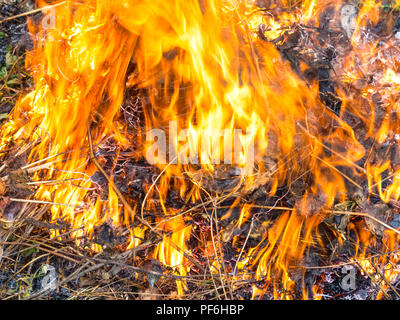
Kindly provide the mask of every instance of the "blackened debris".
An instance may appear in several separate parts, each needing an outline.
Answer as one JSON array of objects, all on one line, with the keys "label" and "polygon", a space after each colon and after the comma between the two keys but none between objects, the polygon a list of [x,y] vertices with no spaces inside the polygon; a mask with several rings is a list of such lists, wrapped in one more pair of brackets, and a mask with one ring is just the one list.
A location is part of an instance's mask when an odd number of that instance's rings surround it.
[{"label": "blackened debris", "polygon": [[[7,52],[15,48],[22,51],[29,50],[32,48],[32,44],[30,40],[29,35],[27,28],[26,17],[18,17],[20,18],[11,19],[5,22],[0,25],[0,68],[5,66]],[[10,17],[12,17],[22,13],[24,11],[24,7],[22,5],[22,1],[15,1],[13,2],[10,1],[6,2],[0,3],[0,21]]]},{"label": "blackened debris", "polygon": [[94,228],[94,234],[95,238],[94,240],[97,244],[104,245],[110,244],[114,243],[115,239],[116,239],[113,228],[107,223],[104,223],[99,226]]},{"label": "blackened debris", "polygon": [[111,249],[126,242],[127,238],[120,234],[119,230],[111,225],[110,223],[106,222],[102,224],[94,227],[94,239],[93,239],[95,243],[100,245],[103,246],[103,249],[111,248]]},{"label": "blackened debris", "polygon": [[329,69],[323,68],[318,68],[318,79],[320,98],[323,103],[337,115],[339,116],[341,107],[341,101],[336,95],[335,91],[334,82],[330,78]]}]

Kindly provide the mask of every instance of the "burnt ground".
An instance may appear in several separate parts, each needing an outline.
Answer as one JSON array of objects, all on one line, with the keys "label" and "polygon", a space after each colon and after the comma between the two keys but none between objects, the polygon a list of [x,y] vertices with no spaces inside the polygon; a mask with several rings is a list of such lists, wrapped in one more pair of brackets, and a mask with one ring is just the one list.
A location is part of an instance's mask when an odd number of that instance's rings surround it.
[{"label": "burnt ground", "polygon": [[[6,172],[0,172],[1,177],[9,175],[9,186],[5,193],[0,190],[0,211],[5,218],[12,217],[22,210],[31,213],[28,217],[13,224],[1,219],[0,240],[4,242],[0,248],[0,299],[176,299],[177,295],[175,282],[176,278],[171,271],[148,257],[154,245],[146,245],[135,251],[126,250],[127,231],[122,228],[118,230],[106,223],[96,227],[94,237],[82,240],[80,247],[69,235],[70,227],[62,221],[49,223],[48,206],[13,202],[9,198],[28,199],[35,190],[26,186],[25,182],[30,181],[29,174],[18,169],[27,162],[28,149],[16,154],[15,149],[1,159],[7,164]],[[370,256],[379,254],[379,240],[382,230],[360,217],[349,218],[342,215],[333,215],[319,227],[328,244],[326,249],[312,248],[304,264],[310,267],[304,274],[305,285],[312,300],[311,287],[317,284],[323,291],[322,300],[358,300],[375,299],[380,287],[376,284],[375,275],[367,274],[360,264],[350,262],[356,246],[356,234],[348,227],[350,223],[368,228],[377,234],[378,244],[367,251]],[[27,31],[26,18],[22,17],[0,23],[0,84],[3,88],[0,98],[0,118],[4,120],[12,109],[18,96],[31,86],[30,78],[23,65],[23,56],[31,46]],[[330,48],[320,51],[319,60],[311,59],[301,50],[306,29],[300,27],[297,32],[290,34],[285,44],[277,44],[277,48],[299,74],[308,81],[319,81],[320,97],[326,106],[338,115],[342,104],[335,94],[335,84],[331,78],[332,62],[336,57]],[[115,172],[122,173],[113,177],[123,196],[144,199],[145,188],[160,172],[143,161],[135,161],[126,157],[117,162]],[[245,224],[239,231],[230,228],[238,212],[222,223],[227,232],[224,237],[238,236],[239,243],[247,242],[250,247],[258,244],[263,237],[262,222],[276,220],[282,212],[268,209],[254,210],[253,231],[247,239],[250,223]],[[400,227],[400,220],[394,215],[399,209],[393,204],[382,205],[376,197],[366,198],[365,194],[354,194],[346,204],[337,204],[337,210],[361,211],[367,208],[379,218],[390,211],[392,217],[386,222],[394,228]],[[279,189],[276,196],[267,200],[262,192],[249,195],[249,199],[266,207],[275,205],[281,199],[280,205],[291,207],[303,192],[308,180],[298,181],[290,194],[285,188]],[[188,292],[184,299],[215,299],[223,296],[220,289],[215,289],[211,280],[189,276],[187,280]],[[126,96],[119,121],[124,121],[132,131],[136,130],[135,126],[143,120],[140,113],[141,103],[135,97],[141,94],[133,89]],[[17,15],[33,8],[30,1],[16,1],[0,3],[0,20]],[[253,285],[259,287],[263,286],[263,282],[247,280],[238,283],[233,297],[237,299],[251,299]],[[105,145],[95,151],[102,160],[102,165],[106,168],[115,162],[116,153],[111,146]],[[108,199],[108,181],[98,172],[91,178],[99,187],[98,192],[102,199]],[[222,249],[226,265],[235,266],[235,253],[227,240]],[[170,190],[166,205],[180,209],[186,205],[174,191]],[[400,299],[400,281],[385,292],[384,299]],[[206,263],[200,252],[196,252],[197,241],[194,237],[189,240],[189,246],[200,263]],[[202,214],[194,212],[193,222],[201,228],[207,225]],[[103,252],[92,252],[89,248],[92,243],[103,245]],[[289,294],[295,299],[301,297],[302,285]],[[60,230],[62,240],[50,239],[50,232]],[[341,233],[346,241],[341,246],[332,233]],[[299,69],[299,60],[306,62],[309,68],[302,74]],[[146,238],[156,243],[159,239],[153,234],[146,234]],[[259,299],[273,299],[272,293],[268,291]],[[354,284],[347,281],[346,275],[354,273]],[[227,212],[222,207],[217,213],[220,218]],[[326,30],[320,30],[319,35],[324,37],[329,30],[328,25]],[[224,181],[220,181],[217,189],[225,189]],[[144,216],[150,219],[152,213],[146,212]],[[400,23],[395,22],[393,28],[399,28]],[[232,204],[228,201],[220,206]]]},{"label": "burnt ground", "polygon": [[32,43],[29,36],[27,25],[26,17],[13,18],[7,21],[7,19],[14,17],[30,10],[33,6],[31,1],[15,0],[8,0],[0,3],[0,21],[6,20],[0,24],[0,87],[2,88],[0,96],[0,120],[4,119],[15,103],[16,100],[21,91],[30,86],[29,77],[24,68],[24,56],[26,51],[32,49]]}]

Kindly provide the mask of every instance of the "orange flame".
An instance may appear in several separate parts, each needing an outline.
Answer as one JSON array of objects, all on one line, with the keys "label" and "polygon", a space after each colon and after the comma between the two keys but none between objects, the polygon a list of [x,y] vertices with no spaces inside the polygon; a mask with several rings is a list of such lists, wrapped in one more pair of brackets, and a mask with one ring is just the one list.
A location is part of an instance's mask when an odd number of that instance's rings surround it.
[{"label": "orange flame", "polygon": [[[164,234],[152,255],[181,276],[187,275],[191,265],[183,251],[190,256],[191,250],[187,243],[192,233],[192,216],[171,208],[166,200],[171,189],[177,192],[186,203],[207,202],[217,208],[219,199],[248,195],[261,187],[272,198],[281,186],[287,186],[305,176],[311,176],[307,190],[296,202],[292,211],[287,210],[277,218],[264,223],[265,231],[259,244],[250,248],[238,263],[238,271],[253,267],[257,279],[272,283],[275,298],[286,299],[296,284],[290,273],[289,265],[300,260],[316,242],[317,227],[328,215],[333,203],[347,200],[348,183],[361,189],[359,180],[367,180],[371,194],[376,188],[383,202],[397,201],[400,196],[400,166],[389,159],[368,159],[364,169],[358,163],[368,155],[363,143],[350,124],[323,106],[316,81],[305,81],[282,56],[276,46],[285,43],[298,24],[319,27],[319,15],[328,7],[339,8],[342,2],[323,0],[304,0],[295,5],[290,1],[274,1],[270,12],[259,10],[254,1],[212,0],[178,0],[174,1],[148,0],[86,0],[79,1],[55,1],[55,25],[45,29],[30,22],[30,32],[35,35],[34,50],[27,56],[26,65],[34,78],[35,88],[18,101],[11,119],[2,130],[1,148],[26,141],[33,143],[28,166],[35,173],[32,180],[58,181],[54,184],[41,183],[36,192],[35,198],[61,204],[51,206],[52,220],[63,219],[71,223],[75,237],[92,234],[95,225],[105,222],[130,228],[129,249],[141,245],[152,222],[145,226],[137,226],[110,183],[108,189],[108,201],[92,194],[96,187],[91,178],[97,170],[95,163],[88,156],[88,130],[92,136],[94,147],[113,141],[119,150],[133,149],[136,159],[144,158],[161,172],[154,182],[145,186],[146,199],[129,199],[136,215],[158,210],[156,230]],[[346,111],[356,115],[365,127],[365,139],[371,138],[380,146],[390,142],[398,146],[398,92],[400,85],[399,40],[392,38],[378,46],[379,39],[365,39],[365,29],[380,19],[379,3],[369,0],[360,7],[348,54],[338,60],[335,81],[341,85],[336,92],[342,103],[342,116]],[[145,127],[132,132],[118,119],[126,88],[135,88],[146,95],[143,104]],[[235,226],[239,230],[251,221],[253,204],[242,205]],[[374,101],[379,92],[385,115],[377,115]],[[393,179],[387,188],[383,186],[383,175],[389,171]],[[178,292],[182,295],[186,289],[185,281],[177,280]],[[393,234],[384,239],[392,249],[397,240]],[[390,277],[396,268],[388,265],[383,272]],[[253,299],[266,292],[254,286]],[[358,87],[357,94],[350,94],[347,86]],[[220,180],[227,183],[224,188],[217,185]],[[169,133],[167,138],[154,128]],[[365,256],[364,252],[355,255],[355,259]],[[369,242],[369,234],[361,243]],[[48,4],[38,1],[41,8]],[[135,71],[128,69],[134,63]],[[366,78],[375,73],[373,80]],[[312,290],[318,296],[318,288]]]}]

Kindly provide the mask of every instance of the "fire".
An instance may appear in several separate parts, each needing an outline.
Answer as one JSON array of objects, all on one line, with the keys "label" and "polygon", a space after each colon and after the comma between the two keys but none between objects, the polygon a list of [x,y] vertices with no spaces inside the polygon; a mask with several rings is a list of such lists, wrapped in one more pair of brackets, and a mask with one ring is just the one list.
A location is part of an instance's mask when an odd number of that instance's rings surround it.
[{"label": "fire", "polygon": [[[174,217],[171,213],[171,217],[166,219],[168,222],[161,221],[161,225],[166,225],[162,228],[172,233],[170,237],[165,236],[162,242],[157,247],[154,252],[154,257],[161,261],[163,264],[176,269],[179,275],[185,276],[189,267],[185,266],[185,259],[183,252],[187,251],[187,247],[186,243],[189,239],[191,231],[191,226],[186,226],[183,217],[178,215]],[[178,294],[182,295],[184,292],[185,285],[184,281],[177,280]],[[174,248],[170,244],[170,242],[175,243],[179,249]]]},{"label": "fire", "polygon": [[[186,276],[195,269],[196,248],[187,245],[191,236],[199,234],[191,209],[176,209],[167,198],[174,191],[184,203],[206,209],[204,220],[210,224],[206,237],[198,237],[197,244],[210,262],[210,273],[219,273],[222,281],[228,281],[229,272],[244,273],[252,271],[256,280],[265,282],[264,288],[253,285],[253,298],[264,295],[271,287],[275,299],[290,299],[298,281],[291,272],[290,266],[303,262],[312,247],[322,242],[318,229],[335,204],[347,201],[350,188],[362,189],[363,180],[369,184],[369,194],[378,195],[385,203],[396,203],[400,196],[400,164],[384,157],[374,159],[369,156],[365,141],[371,138],[378,147],[391,143],[398,149],[400,64],[398,60],[398,38],[369,39],[366,30],[380,19],[380,1],[363,1],[357,16],[347,52],[338,52],[334,79],[338,86],[335,94],[341,102],[340,112],[326,108],[319,87],[321,80],[306,80],[300,71],[308,70],[307,62],[294,66],[283,55],[278,46],[302,37],[297,25],[323,29],[321,17],[326,11],[339,12],[343,3],[329,0],[273,1],[270,8],[259,9],[257,1],[211,0],[151,0],[85,0],[55,2],[55,25],[47,29],[30,22],[30,30],[34,38],[34,47],[25,62],[34,79],[34,89],[18,101],[11,119],[1,131],[2,149],[32,141],[28,166],[34,181],[56,181],[37,185],[35,199],[54,203],[51,208],[52,221],[60,219],[70,223],[73,237],[91,236],[96,226],[107,223],[117,228],[128,227],[130,238],[126,246],[130,250],[141,245],[150,231],[162,234],[151,255],[179,276]],[[259,244],[244,243],[233,233],[255,224],[256,203],[244,203],[240,200],[261,188],[265,198],[279,197],[279,189],[299,182],[307,184],[306,193],[297,196],[292,208],[283,208],[278,216],[264,217]],[[121,198],[114,175],[121,170],[117,159],[125,154],[137,161],[144,159],[159,171],[156,176],[144,185],[145,196]],[[133,90],[146,97],[140,101],[144,116],[144,127],[133,129],[120,118],[126,91]],[[224,264],[222,248],[213,241],[221,241],[225,238],[238,246],[236,266],[232,270]],[[396,248],[398,235],[392,229],[383,239],[386,253]],[[361,138],[345,115],[347,111],[358,119],[365,132]],[[367,246],[372,235],[355,227],[360,248]],[[382,272],[393,280],[398,269],[396,259],[392,259]],[[221,220],[218,216],[218,207],[227,199],[235,199]],[[187,289],[185,280],[177,280],[178,294],[183,295]],[[104,166],[103,185],[93,179],[99,172],[98,165]],[[374,104],[378,93],[384,114],[378,114]],[[357,261],[368,256],[362,249],[352,258]],[[231,234],[226,231],[224,223],[234,218]],[[322,294],[315,285],[311,290],[317,297]],[[106,198],[99,194],[101,188],[107,188]],[[91,250],[100,251],[102,246],[92,245]],[[316,60],[312,52],[303,56]],[[47,6],[46,1],[39,1],[39,7]],[[359,164],[366,157],[365,167]]]}]

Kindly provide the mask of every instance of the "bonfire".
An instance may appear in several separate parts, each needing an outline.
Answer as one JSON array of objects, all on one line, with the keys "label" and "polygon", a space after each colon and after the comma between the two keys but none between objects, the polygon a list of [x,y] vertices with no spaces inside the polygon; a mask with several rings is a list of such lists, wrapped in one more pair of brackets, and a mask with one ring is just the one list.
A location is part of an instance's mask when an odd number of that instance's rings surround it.
[{"label": "bonfire", "polygon": [[26,23],[21,39],[4,51],[0,99],[2,111],[0,133],[0,298],[80,299],[92,294],[104,299],[399,299],[400,169],[400,1],[262,0],[62,0],[38,2],[17,1],[0,22],[4,40],[11,38],[6,29]]}]

